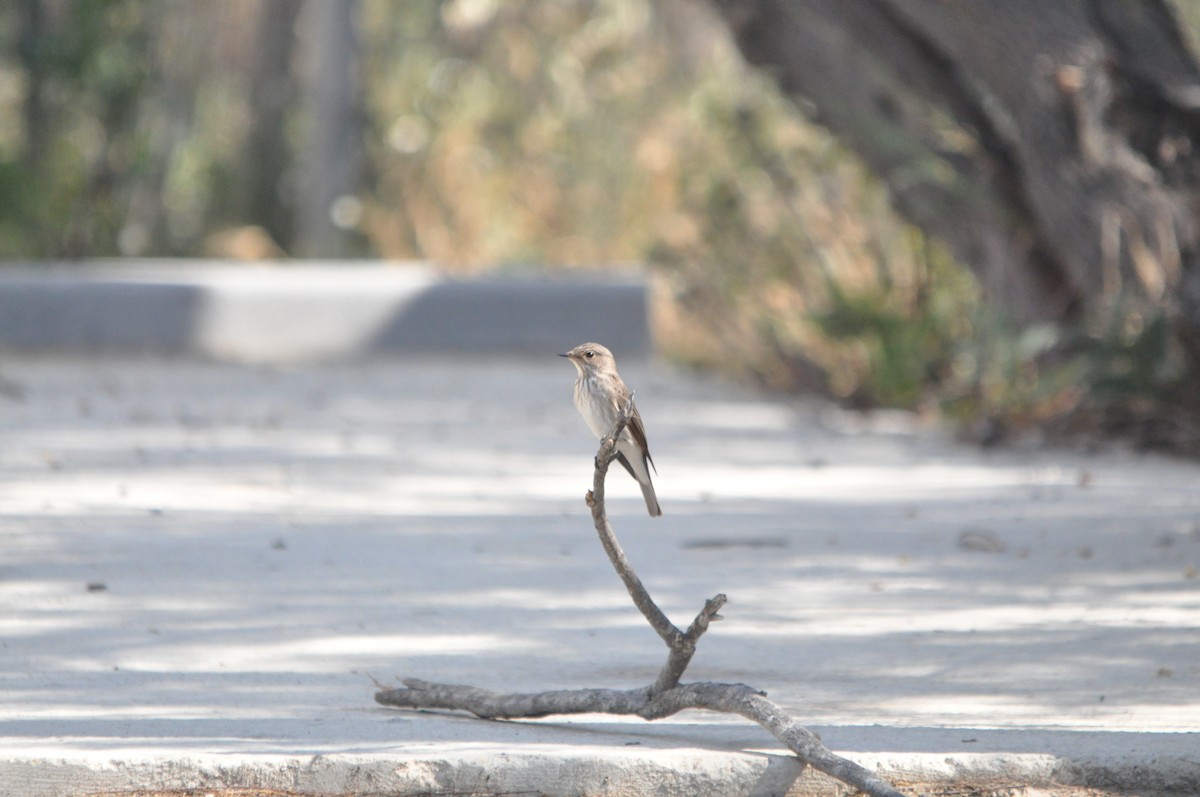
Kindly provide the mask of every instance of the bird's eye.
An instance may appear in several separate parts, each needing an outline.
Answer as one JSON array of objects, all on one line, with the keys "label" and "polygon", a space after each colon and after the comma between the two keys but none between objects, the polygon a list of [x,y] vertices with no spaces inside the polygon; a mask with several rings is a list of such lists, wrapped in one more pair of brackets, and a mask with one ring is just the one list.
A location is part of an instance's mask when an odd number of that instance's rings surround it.
[{"label": "bird's eye", "polygon": [[594,358],[595,352],[590,350],[585,353],[586,358]]}]

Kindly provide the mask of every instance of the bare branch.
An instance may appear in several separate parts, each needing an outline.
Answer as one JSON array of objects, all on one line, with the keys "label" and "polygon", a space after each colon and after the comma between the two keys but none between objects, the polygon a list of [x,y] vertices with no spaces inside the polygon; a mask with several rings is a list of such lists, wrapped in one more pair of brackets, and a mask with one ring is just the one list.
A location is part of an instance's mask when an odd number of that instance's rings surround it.
[{"label": "bare branch", "polygon": [[666,644],[673,650],[683,644],[683,634],[671,622],[653,601],[626,557],[607,518],[605,506],[605,482],[607,471],[615,455],[617,441],[632,415],[634,404],[633,393],[621,409],[613,426],[601,441],[595,460],[595,470],[592,489],[587,502],[600,540],[614,567],[623,582],[635,605]]},{"label": "bare branch", "polygon": [[587,713],[635,715],[647,720],[662,719],[686,709],[700,709],[740,715],[764,727],[802,760],[816,769],[873,797],[902,797],[901,793],[864,768],[828,750],[818,738],[760,692],[743,684],[697,683],[681,685],[655,695],[647,688],[628,690],[602,689],[562,690],[528,694],[504,694],[469,686],[438,684],[410,678],[403,681],[405,688],[377,692],[375,699],[381,704],[404,708],[465,710],[479,717],[513,719]]},{"label": "bare branch", "polygon": [[407,678],[402,681],[406,688],[383,691],[376,694],[375,699],[380,704],[413,709],[445,709],[467,711],[481,718],[534,718],[557,714],[604,713],[619,715],[639,714],[649,703],[649,689],[623,690],[601,689],[560,690],[526,694],[503,694],[470,686],[432,683],[413,678]]},{"label": "bare branch", "polygon": [[718,594],[706,602],[705,606],[693,621],[686,632],[681,634],[677,643],[669,645],[670,651],[667,663],[661,671],[652,689],[655,695],[677,686],[696,650],[696,644],[699,638],[707,629],[710,622],[721,619],[718,613],[727,601],[725,594]]},{"label": "bare branch", "polygon": [[818,770],[873,797],[902,797],[901,793],[860,766],[829,751],[817,737],[759,691],[743,684],[702,683],[680,684],[680,680],[695,653],[697,643],[712,622],[721,619],[719,612],[728,600],[723,593],[710,598],[686,630],[681,632],[653,601],[625,555],[608,520],[605,505],[605,477],[614,457],[616,442],[633,413],[633,397],[621,408],[614,426],[602,440],[596,456],[593,486],[586,497],[600,541],[638,609],[668,646],[668,660],[652,686],[629,690],[601,689],[560,690],[535,693],[504,694],[465,685],[439,684],[413,678],[403,679],[404,688],[381,690],[374,695],[377,703],[401,708],[463,710],[482,718],[509,719],[588,713],[635,715],[647,720],[661,719],[686,709],[701,709],[740,715],[764,727],[803,761]]},{"label": "bare branch", "polygon": [[684,637],[693,642],[697,641],[702,634],[706,632],[710,623],[723,619],[719,613],[727,601],[727,597],[723,593],[715,596],[707,601],[705,606],[693,621],[686,632]]}]

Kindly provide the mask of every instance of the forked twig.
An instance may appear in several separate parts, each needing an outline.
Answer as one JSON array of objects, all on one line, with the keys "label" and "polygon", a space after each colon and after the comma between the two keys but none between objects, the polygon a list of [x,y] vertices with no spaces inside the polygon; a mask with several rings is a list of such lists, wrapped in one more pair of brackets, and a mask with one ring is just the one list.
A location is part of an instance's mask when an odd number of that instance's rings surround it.
[{"label": "forked twig", "polygon": [[650,691],[653,696],[676,686],[695,652],[696,643],[712,621],[721,619],[718,613],[727,601],[726,595],[719,594],[708,600],[686,632],[681,632],[665,615],[650,596],[628,560],[607,518],[605,502],[605,486],[608,469],[616,454],[616,442],[632,416],[634,400],[632,394],[621,410],[612,428],[602,440],[596,457],[592,491],[588,495],[587,500],[600,541],[618,575],[625,585],[635,605],[666,644],[670,652],[667,663]]},{"label": "forked twig", "polygon": [[598,449],[592,489],[586,497],[602,545],[636,606],[669,648],[667,661],[653,685],[633,690],[593,689],[563,690],[524,694],[504,694],[469,686],[433,683],[413,678],[402,679],[405,688],[380,690],[374,697],[379,704],[404,708],[464,710],[482,718],[524,718],[585,713],[635,715],[647,720],[661,719],[686,709],[702,709],[740,715],[764,727],[806,764],[873,797],[904,797],[901,793],[863,767],[830,751],[817,737],[759,691],[743,684],[703,683],[680,684],[680,680],[695,653],[697,643],[728,599],[721,593],[708,600],[686,631],[680,631],[654,602],[625,555],[608,520],[605,505],[605,478],[615,454],[615,444],[633,412],[632,395]]}]

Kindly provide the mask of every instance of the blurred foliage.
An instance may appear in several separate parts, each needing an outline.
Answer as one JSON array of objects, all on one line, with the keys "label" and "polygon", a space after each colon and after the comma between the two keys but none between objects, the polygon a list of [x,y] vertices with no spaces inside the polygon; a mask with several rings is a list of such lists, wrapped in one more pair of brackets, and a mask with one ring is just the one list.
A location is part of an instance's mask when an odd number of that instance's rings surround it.
[{"label": "blurred foliage", "polygon": [[[1162,325],[1147,309],[1113,311],[1122,322],[1082,331],[1034,329],[1018,334],[988,310],[972,277],[935,243],[894,215],[883,188],[826,131],[807,122],[770,82],[743,66],[711,12],[688,0],[363,0],[360,16],[363,180],[360,194],[332,211],[376,257],[429,259],[458,272],[501,267],[603,267],[650,263],[661,287],[660,337],[674,357],[753,377],[772,388],[813,390],[859,407],[943,408],[967,422],[998,418],[1013,427],[1036,425],[1112,395],[1171,392],[1178,378]],[[257,121],[253,102],[266,0],[15,0],[0,11],[0,258],[131,255],[270,254],[295,250],[288,234],[272,240],[245,211],[247,140]],[[297,201],[310,121],[300,90],[280,133],[291,164],[268,190],[283,206]],[[311,44],[300,23],[290,73],[297,86],[308,82]],[[1200,12],[1181,3],[1182,18],[1200,31]]]},{"label": "blurred foliage", "polygon": [[[132,132],[139,100],[148,82],[149,31],[138,11],[120,0],[99,0],[51,9],[32,2],[11,3],[4,13],[6,52],[0,84],[7,123],[0,130],[0,200],[5,211],[0,216],[0,251],[6,255],[77,254],[96,247],[112,249],[112,234],[124,213],[126,176],[143,167],[141,142]],[[22,26],[38,26],[26,36]],[[30,129],[23,131],[17,121],[23,119]],[[36,98],[23,96],[36,89]]]},{"label": "blurred foliage", "polygon": [[368,3],[364,27],[367,63],[370,114],[369,159],[374,165],[367,218],[368,233],[384,257],[428,257],[455,269],[475,269],[510,263],[589,265],[643,260],[654,235],[655,217],[672,203],[673,153],[660,153],[662,106],[686,103],[688,77],[673,70],[673,53],[662,21],[645,1],[491,3],[485,2],[409,2],[401,15],[390,2]]},{"label": "blurred foliage", "polygon": [[0,258],[23,258],[196,253],[207,232],[224,221],[222,211],[236,185],[230,176],[248,111],[238,105],[237,79],[230,80],[245,59],[227,57],[245,49],[235,32],[251,15],[237,0],[217,0],[204,4],[173,0],[15,0],[0,8],[0,173]]}]

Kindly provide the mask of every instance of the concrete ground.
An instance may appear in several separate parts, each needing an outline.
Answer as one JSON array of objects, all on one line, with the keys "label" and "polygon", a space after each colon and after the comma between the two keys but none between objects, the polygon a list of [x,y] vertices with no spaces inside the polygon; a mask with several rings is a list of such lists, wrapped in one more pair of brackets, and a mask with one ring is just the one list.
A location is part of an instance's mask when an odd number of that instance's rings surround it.
[{"label": "concrete ground", "polygon": [[[411,676],[513,691],[649,684],[666,652],[630,603],[598,545],[584,503],[595,445],[570,404],[571,366],[546,354],[368,358],[356,363],[255,366],[130,357],[3,357],[0,370],[0,794],[34,797],[139,789],[271,788],[305,793],[635,795],[834,793],[828,783],[807,774],[759,727],[731,717],[689,713],[656,723],[597,716],[506,723],[377,707],[372,680]],[[621,370],[636,390],[658,467],[663,518],[647,517],[633,481],[612,471],[612,521],[650,591],[683,624],[718,590],[731,601],[701,645],[687,680],[741,681],[763,689],[845,755],[918,792],[966,784],[1007,794],[1068,784],[1135,793],[1200,794],[1200,466],[1126,452],[979,451],[893,414],[864,419],[703,379],[652,361],[627,360]]]},{"label": "concrete ground", "polygon": [[0,464],[0,794],[25,797],[155,789],[220,794],[239,787],[326,794],[756,795],[833,793],[830,783],[803,771],[763,730],[735,718],[693,713],[655,723],[596,716],[509,723],[376,707],[374,681],[405,675],[515,691],[648,684],[666,656],[607,566],[582,503],[595,446],[568,402],[573,369],[551,354],[589,337],[615,348],[649,425],[666,517],[648,519],[633,483],[615,471],[610,510],[630,556],[665,609],[683,624],[718,590],[732,599],[689,670],[690,679],[743,681],[765,690],[839,750],[918,794],[1095,788],[1142,794],[1200,794],[1200,580],[1200,467],[1121,452],[1100,455],[964,448],[900,415],[863,418],[743,390],[640,359],[649,349],[646,290],[635,277],[450,281],[424,265],[105,262],[0,268]]}]

